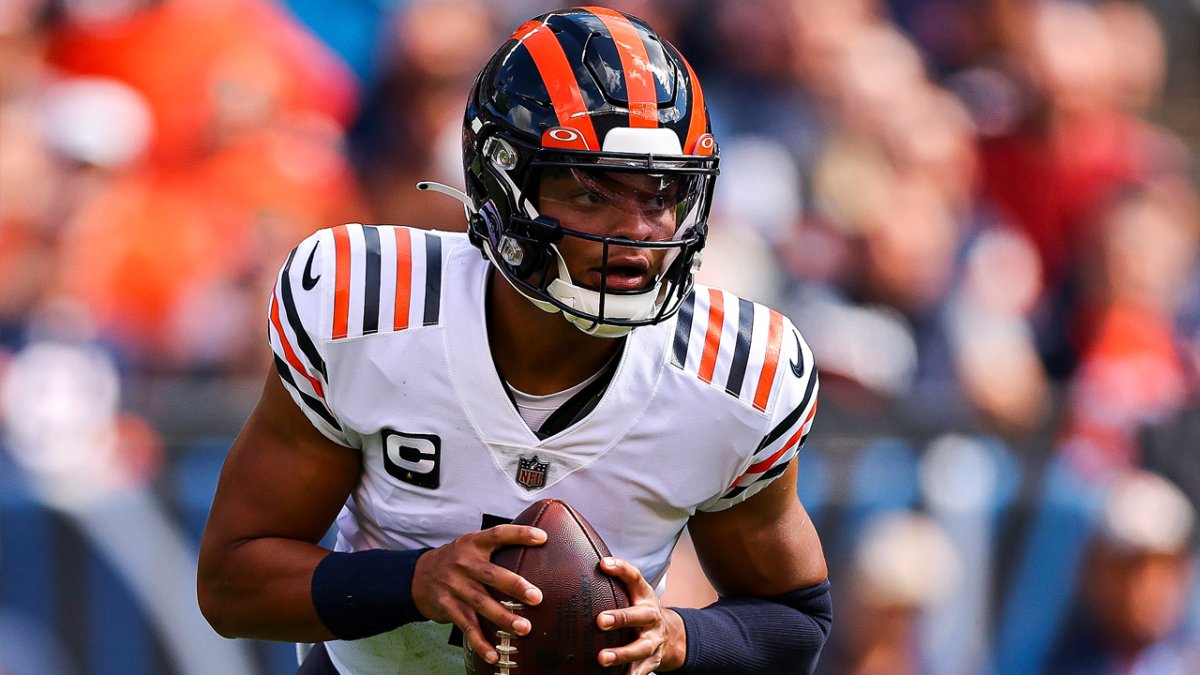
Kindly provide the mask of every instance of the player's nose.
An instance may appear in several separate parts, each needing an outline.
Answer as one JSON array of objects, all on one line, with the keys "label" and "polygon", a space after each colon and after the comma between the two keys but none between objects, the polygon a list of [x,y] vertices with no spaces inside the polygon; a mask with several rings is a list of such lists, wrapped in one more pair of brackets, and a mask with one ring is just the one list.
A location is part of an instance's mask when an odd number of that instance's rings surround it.
[{"label": "player's nose", "polygon": [[639,209],[618,209],[614,208],[616,221],[609,235],[635,241],[654,241],[663,239],[670,236],[669,228],[665,227],[661,213],[650,212]]}]

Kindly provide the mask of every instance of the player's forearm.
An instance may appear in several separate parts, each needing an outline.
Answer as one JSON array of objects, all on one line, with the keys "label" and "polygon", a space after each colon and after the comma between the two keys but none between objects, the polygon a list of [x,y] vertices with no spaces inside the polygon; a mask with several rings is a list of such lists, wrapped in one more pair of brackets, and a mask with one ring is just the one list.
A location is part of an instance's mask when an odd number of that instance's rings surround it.
[{"label": "player's forearm", "polygon": [[276,538],[259,538],[201,551],[198,579],[198,596],[201,610],[214,629],[223,636],[288,641],[320,641],[333,637],[314,609],[311,590],[313,571],[329,550],[306,542]]},{"label": "player's forearm", "polygon": [[736,673],[797,673],[805,675],[813,671],[831,627],[832,615],[828,580],[813,587],[768,598],[733,598],[723,599],[701,610],[676,609],[686,627],[687,654],[680,672],[696,675],[728,675]]}]

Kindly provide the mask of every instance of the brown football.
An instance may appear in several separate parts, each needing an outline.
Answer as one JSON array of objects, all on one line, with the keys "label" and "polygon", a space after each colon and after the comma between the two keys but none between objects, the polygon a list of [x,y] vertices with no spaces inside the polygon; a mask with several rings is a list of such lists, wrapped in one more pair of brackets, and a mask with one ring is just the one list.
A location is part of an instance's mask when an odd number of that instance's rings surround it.
[{"label": "brown football", "polygon": [[[596,616],[602,611],[630,606],[629,596],[621,580],[602,572],[598,563],[611,553],[599,535],[579,512],[560,499],[543,499],[533,504],[514,519],[513,523],[538,527],[547,532],[547,542],[539,547],[512,546],[498,549],[492,557],[493,562],[522,576],[542,591],[543,599],[539,605],[513,605],[515,613],[528,619],[533,627],[529,635],[521,636],[502,630],[481,616],[480,625],[493,642],[500,657],[499,664],[489,664],[467,644],[465,656],[467,672],[473,675],[570,675],[627,673],[630,667],[602,668],[596,660],[601,649],[626,645],[636,639],[635,630],[601,631],[596,625]],[[498,600],[510,602],[514,600],[493,591]]]}]

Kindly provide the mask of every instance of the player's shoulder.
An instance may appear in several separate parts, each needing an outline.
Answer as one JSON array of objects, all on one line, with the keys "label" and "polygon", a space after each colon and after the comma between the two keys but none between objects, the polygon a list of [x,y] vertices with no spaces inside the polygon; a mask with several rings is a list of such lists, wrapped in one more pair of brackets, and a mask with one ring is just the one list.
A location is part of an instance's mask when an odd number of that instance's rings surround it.
[{"label": "player's shoulder", "polygon": [[670,367],[703,385],[724,391],[729,397],[766,415],[772,415],[780,400],[794,398],[789,391],[798,388],[802,398],[804,389],[814,387],[816,375],[812,354],[797,328],[787,316],[764,304],[746,299],[724,289],[697,284],[681,306],[674,323],[668,359]]},{"label": "player's shoulder", "polygon": [[[440,325],[445,260],[460,246],[470,246],[464,234],[423,230],[404,226],[349,223],[319,230],[308,236],[291,251],[280,273],[278,294],[286,300],[290,295],[297,309],[307,308],[306,314],[313,331],[324,341],[334,341]],[[295,300],[301,293],[309,296],[307,303]]]}]

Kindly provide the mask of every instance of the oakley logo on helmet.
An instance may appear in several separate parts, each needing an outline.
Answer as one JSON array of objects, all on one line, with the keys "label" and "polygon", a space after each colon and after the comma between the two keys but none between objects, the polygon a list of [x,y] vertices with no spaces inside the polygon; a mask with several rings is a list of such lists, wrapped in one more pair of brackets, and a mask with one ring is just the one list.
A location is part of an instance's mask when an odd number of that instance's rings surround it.
[{"label": "oakley logo on helmet", "polygon": [[542,147],[549,148],[556,148],[572,150],[590,150],[582,133],[577,130],[566,127],[556,127],[546,131],[543,135],[541,141]]},{"label": "oakley logo on helmet", "polygon": [[582,139],[582,135],[576,130],[570,129],[563,127],[557,127],[546,132],[551,139],[561,142],[568,142]]}]

